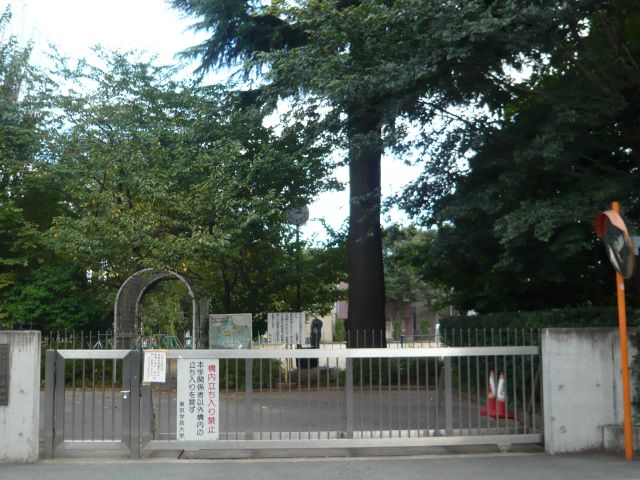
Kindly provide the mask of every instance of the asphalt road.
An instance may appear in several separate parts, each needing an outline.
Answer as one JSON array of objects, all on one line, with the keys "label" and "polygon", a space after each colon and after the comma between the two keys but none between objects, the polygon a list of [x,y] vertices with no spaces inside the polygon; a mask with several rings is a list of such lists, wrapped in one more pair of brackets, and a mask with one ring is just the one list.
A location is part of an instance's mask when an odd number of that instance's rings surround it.
[{"label": "asphalt road", "polygon": [[180,460],[158,459],[138,461],[104,461],[64,460],[42,461],[36,464],[26,465],[0,464],[0,480],[33,480],[37,479],[92,480],[124,479],[147,480],[174,480],[178,479],[205,480],[231,479],[236,480],[254,479],[269,480],[295,479],[402,480],[408,479],[435,480],[537,480],[541,479],[584,480],[600,479],[615,480],[640,479],[640,461],[626,461],[620,456],[595,455],[549,456],[542,454],[483,454],[444,455],[409,457],[366,457],[342,459],[212,460]]}]

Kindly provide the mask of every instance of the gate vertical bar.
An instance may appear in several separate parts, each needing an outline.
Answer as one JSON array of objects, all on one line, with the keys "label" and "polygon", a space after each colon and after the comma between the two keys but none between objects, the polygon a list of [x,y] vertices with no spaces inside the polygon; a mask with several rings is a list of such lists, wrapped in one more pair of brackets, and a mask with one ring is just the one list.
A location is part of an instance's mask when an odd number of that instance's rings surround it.
[{"label": "gate vertical bar", "polygon": [[131,415],[131,375],[132,371],[131,358],[131,352],[123,359],[122,380],[122,389],[120,393],[122,398],[121,439],[130,450],[133,457],[133,449],[131,441],[132,416]]},{"label": "gate vertical bar", "polygon": [[[81,424],[81,439],[85,441],[85,427],[86,405],[86,361],[84,358],[81,360],[82,370],[82,391],[81,395],[82,401]],[[81,334],[81,348],[84,342],[84,331]],[[75,401],[72,410],[72,415],[75,420]],[[74,332],[74,348],[75,346],[75,339],[76,337]],[[73,434],[75,440],[75,430]]]},{"label": "gate vertical bar", "polygon": [[[54,404],[54,438],[53,445],[54,449],[64,440],[65,434],[64,428],[65,422],[65,359],[56,351],[55,368],[55,381]],[[72,407],[72,416],[74,412]]]},{"label": "gate vertical bar", "polygon": [[[114,411],[115,407],[115,394],[117,375],[117,361],[114,357],[111,362],[112,381],[111,388],[111,406],[112,404],[111,413],[111,439],[115,441],[115,433],[116,429],[115,422],[115,415]],[[114,342],[115,340],[115,332],[114,334]],[[115,350],[115,343],[114,348]]]},{"label": "gate vertical bar", "polygon": [[44,430],[43,434],[44,440],[44,458],[50,459],[54,458],[54,420],[55,412],[54,408],[55,404],[55,376],[56,354],[55,350],[47,350],[45,356],[45,393],[44,416]]},{"label": "gate vertical bar", "polygon": [[141,385],[140,390],[140,435],[141,447],[151,440],[153,437],[153,417],[152,413],[153,409],[152,392],[151,384],[144,385]]},{"label": "gate vertical bar", "polygon": [[346,361],[345,395],[346,425],[346,438],[353,438],[354,432],[354,416],[353,403],[354,399],[353,384],[353,358],[347,358]]},{"label": "gate vertical bar", "polygon": [[76,390],[76,361],[75,359],[71,361],[72,366],[71,369],[71,387],[72,391],[71,396],[72,411],[71,416],[71,440],[75,440],[75,431],[76,433],[75,420]]},{"label": "gate vertical bar", "polygon": [[446,357],[444,362],[445,364],[444,378],[445,386],[445,429],[447,435],[451,435],[453,428],[453,410],[452,387],[452,366],[451,357]]},{"label": "gate vertical bar", "polygon": [[245,361],[245,406],[246,432],[246,439],[253,439],[253,387],[252,383],[253,375],[253,359],[247,358]]},{"label": "gate vertical bar", "polygon": [[140,458],[141,454],[140,445],[140,406],[141,400],[140,389],[141,353],[138,349],[130,352],[128,356],[130,363],[130,371],[131,375],[130,384],[130,395],[129,399],[131,416],[130,439],[130,444],[131,456],[135,458]]},{"label": "gate vertical bar", "polygon": [[[540,398],[543,398],[542,384],[540,380],[541,370],[541,355],[540,355],[535,375],[535,379],[533,372],[534,361],[534,357],[532,354],[531,359],[531,394],[530,407],[532,412],[531,425],[533,430],[531,431],[535,432],[537,428],[536,407],[536,388],[539,384],[540,388]],[[544,418],[544,402],[541,402],[542,413],[542,418]]]},{"label": "gate vertical bar", "polygon": [[258,389],[258,403],[257,408],[258,406],[259,424],[259,439],[262,440],[263,430],[264,430],[263,423],[262,406],[263,408],[262,401],[263,397],[262,384],[263,380],[262,375],[262,368],[263,370],[262,361],[261,357],[258,361],[259,380]]},{"label": "gate vertical bar", "polygon": [[438,373],[440,368],[438,363],[438,359],[434,357],[434,375],[435,403],[435,424],[434,428],[435,436],[439,436],[440,422],[439,418],[440,406],[440,382]]},{"label": "gate vertical bar", "polygon": [[[239,402],[234,402],[235,406],[235,439],[238,440],[240,431],[239,422]],[[235,358],[235,389],[236,397],[238,397],[239,388],[238,375],[238,364],[239,360]]]},{"label": "gate vertical bar", "polygon": [[[92,362],[92,391],[91,410],[92,414],[91,415],[91,424],[92,428],[91,433],[91,439],[96,441],[95,434],[95,421],[96,411],[95,407],[96,389],[96,385],[95,374],[96,370],[95,365],[95,358]],[[91,346],[91,339],[90,344]]]},{"label": "gate vertical bar", "polygon": [[425,360],[425,390],[426,412],[426,427],[425,425],[426,432],[425,436],[431,436],[430,429],[431,429],[430,408],[430,404],[429,381],[429,359],[428,356]]},{"label": "gate vertical bar", "polygon": [[101,395],[102,403],[101,401],[102,409],[102,413],[101,417],[102,421],[102,440],[105,441],[105,414],[106,410],[105,405],[105,383],[106,375],[105,368],[106,362],[105,364],[105,359],[102,359],[102,363],[101,367],[102,373],[102,388]]}]

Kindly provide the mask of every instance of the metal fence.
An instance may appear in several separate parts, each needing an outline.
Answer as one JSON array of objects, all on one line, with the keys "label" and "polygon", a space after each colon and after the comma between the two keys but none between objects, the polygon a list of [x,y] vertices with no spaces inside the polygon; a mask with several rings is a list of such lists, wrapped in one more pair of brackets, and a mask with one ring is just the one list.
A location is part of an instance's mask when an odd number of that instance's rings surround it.
[{"label": "metal fence", "polygon": [[[168,350],[168,375],[165,383],[139,387],[142,354],[138,351],[93,351],[63,350],[47,352],[45,422],[46,451],[51,457],[69,449],[110,448],[135,456],[158,450],[209,450],[225,456],[231,451],[254,449],[285,449],[300,452],[322,449],[484,444],[536,443],[542,441],[539,364],[539,352],[536,346],[504,346],[500,347],[458,347],[379,349],[285,349],[221,350]],[[219,440],[214,442],[178,441],[177,436],[176,362],[178,358],[191,359],[219,359],[220,387]],[[490,371],[506,374],[504,414],[491,416],[486,402]]]},{"label": "metal fence", "polygon": [[111,330],[103,331],[78,331],[56,330],[55,331],[43,332],[41,339],[43,350],[50,349],[113,349],[113,333]]},{"label": "metal fence", "polygon": [[466,346],[534,346],[540,345],[540,330],[537,328],[447,328],[439,331],[437,337],[440,345],[461,347]]},{"label": "metal fence", "polygon": [[[48,349],[87,349],[92,350],[99,349],[115,349],[115,343],[114,336],[112,330],[100,331],[63,331],[51,331],[42,335],[42,344],[43,350]],[[178,349],[183,348],[183,344],[175,335],[166,333],[155,333],[146,335],[132,334],[120,334],[120,336],[127,335],[132,339],[131,344],[140,349],[155,348],[163,348]]]},{"label": "metal fence", "polygon": [[[539,329],[529,328],[467,328],[463,329],[447,328],[430,335],[414,334],[402,335],[396,340],[387,335],[386,341],[388,348],[428,348],[444,346],[522,346],[539,345]],[[98,331],[77,331],[58,330],[42,333],[42,349],[113,349],[115,344],[112,330]],[[183,347],[183,339],[177,338],[174,334],[157,332],[146,335],[132,334],[138,339],[133,342],[138,348],[167,348],[178,349]],[[365,345],[367,340],[380,337],[372,332],[356,332],[356,340],[353,345]],[[264,336],[257,336],[252,343],[252,348],[271,348]],[[320,345],[324,348],[344,348],[347,341],[322,341]]]}]

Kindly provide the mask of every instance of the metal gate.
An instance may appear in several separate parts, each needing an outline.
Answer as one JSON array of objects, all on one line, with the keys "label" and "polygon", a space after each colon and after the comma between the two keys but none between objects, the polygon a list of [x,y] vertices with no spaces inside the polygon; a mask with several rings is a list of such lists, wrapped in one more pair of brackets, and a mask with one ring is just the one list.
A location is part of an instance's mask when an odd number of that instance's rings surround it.
[{"label": "metal gate", "polygon": [[[140,351],[47,351],[46,413],[49,419],[45,424],[45,453],[50,456],[88,449],[111,447],[134,457],[160,450],[168,450],[190,454],[206,451],[208,456],[264,455],[280,451],[292,455],[327,454],[338,450],[350,452],[361,450],[481,444],[495,444],[502,448],[518,443],[541,443],[543,439],[540,396],[539,347],[455,347],[433,348],[315,350],[307,349],[199,350],[167,350],[167,382],[140,387]],[[177,438],[176,360],[219,359],[219,441],[182,441]],[[65,402],[75,395],[74,407],[90,401],[104,409],[118,404],[104,401],[105,389],[114,399],[120,397],[122,413],[120,430],[107,440],[90,435],[78,439],[78,422],[88,428],[87,416],[81,422],[75,408],[65,408]],[[487,406],[487,387],[492,370],[497,380],[503,372],[502,393],[506,396],[502,413],[492,415]],[[85,380],[81,391],[92,400],[78,401],[78,376],[76,362],[81,362]],[[105,362],[122,362],[122,374],[103,368]],[[110,384],[94,379],[105,374],[114,380]],[[98,408],[92,415],[104,421],[105,413]],[[89,371],[94,371],[91,383],[86,380]],[[68,436],[72,420],[76,425]]]},{"label": "metal gate", "polygon": [[140,457],[140,376],[141,352],[125,350],[47,350],[45,362],[44,443],[43,454],[45,458],[86,453],[92,456],[99,454]]}]

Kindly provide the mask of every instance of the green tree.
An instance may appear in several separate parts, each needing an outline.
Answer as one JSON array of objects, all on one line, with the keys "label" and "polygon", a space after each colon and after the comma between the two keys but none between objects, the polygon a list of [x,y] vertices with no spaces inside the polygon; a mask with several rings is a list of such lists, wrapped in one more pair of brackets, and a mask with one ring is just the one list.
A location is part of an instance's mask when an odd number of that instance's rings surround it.
[{"label": "green tree", "polygon": [[545,61],[536,65],[530,78],[511,88],[512,98],[503,108],[498,125],[481,132],[466,175],[444,175],[438,187],[443,194],[437,194],[425,177],[409,190],[407,206],[415,213],[422,214],[425,222],[440,224],[437,237],[424,248],[423,255],[425,277],[436,279],[453,288],[451,301],[461,312],[472,308],[479,312],[524,310],[571,306],[613,304],[615,291],[611,287],[611,271],[602,246],[593,233],[593,222],[597,211],[609,208],[611,200],[621,200],[627,219],[634,225],[640,211],[638,191],[639,109],[640,7],[634,3],[620,1],[584,2],[564,31],[566,35],[543,52]]},{"label": "green tree", "polygon": [[303,310],[323,315],[328,314],[334,303],[340,299],[340,292],[336,286],[341,282],[346,281],[347,272],[346,255],[346,240],[344,234],[339,234],[319,245],[307,245],[303,252],[302,259],[302,290],[301,294]]},{"label": "green tree", "polygon": [[[419,228],[415,226],[405,227],[394,225],[384,229],[384,246],[386,297],[387,309],[392,321],[401,321],[407,309],[412,308],[418,302],[426,302],[431,310],[438,311],[447,299],[446,291],[429,276],[424,275],[423,268],[425,246],[432,242],[436,232]],[[429,320],[425,320],[414,326],[424,334],[429,333]]]},{"label": "green tree", "polygon": [[144,334],[169,334],[176,335],[183,342],[185,332],[191,329],[192,318],[191,314],[192,302],[186,287],[181,281],[175,280],[161,282],[149,293],[142,298],[139,307],[140,320]]},{"label": "green tree", "polygon": [[188,275],[202,290],[201,295],[211,298],[213,311],[263,313],[282,304],[291,277],[293,257],[287,251],[293,231],[285,222],[286,208],[308,202],[325,184],[327,167],[321,142],[307,143],[295,124],[278,134],[264,126],[264,113],[247,104],[245,95],[215,86],[201,86],[188,81],[174,81],[172,68],[155,66],[126,54],[101,52],[102,66],[81,63],[72,68],[63,63],[59,73],[68,90],[50,98],[52,110],[62,112],[47,148],[56,162],[56,172],[64,188],[64,210],[50,230],[59,252],[71,257],[113,290],[130,274],[144,267],[167,269]]},{"label": "green tree", "polygon": [[44,129],[48,120],[40,94],[51,86],[47,78],[29,64],[30,46],[21,46],[16,38],[7,33],[11,20],[11,13],[8,8],[0,17],[0,96],[0,326],[14,328],[37,328],[45,330],[53,328],[76,328],[100,322],[104,317],[104,305],[99,294],[94,296],[86,274],[75,265],[53,254],[46,233],[54,216],[58,214],[59,186],[52,175],[50,166],[43,158],[41,148],[46,133]]},{"label": "green tree", "polygon": [[[502,102],[509,95],[500,86],[507,76],[505,66],[521,67],[523,59],[535,57],[540,46],[561,35],[568,6],[554,2],[471,1],[453,2],[397,0],[272,2],[211,0],[172,0],[174,6],[199,19],[194,28],[210,32],[210,38],[187,53],[202,60],[202,68],[240,65],[246,75],[261,73],[267,86],[264,90],[294,102],[307,120],[311,134],[333,134],[336,143],[348,151],[346,162],[349,166],[350,206],[348,252],[349,296],[349,330],[354,334],[357,330],[384,329],[384,291],[380,205],[380,160],[386,144],[400,150],[405,147],[406,119],[425,124],[439,116],[446,123],[460,120],[450,107],[473,105],[483,108],[488,103]],[[464,130],[456,130],[449,142],[458,145],[463,139]],[[383,345],[385,339],[379,338],[377,346]]]},{"label": "green tree", "polygon": [[[29,176],[30,166],[33,162],[34,150],[31,146],[37,144],[37,128],[28,106],[29,96],[26,101],[19,100],[20,89],[33,77],[28,62],[30,50],[19,45],[16,38],[7,34],[11,20],[11,11],[7,8],[0,17],[0,32],[3,37],[7,35],[8,40],[0,44],[0,244],[0,289],[5,289],[15,283],[16,275],[27,266],[37,243],[37,228],[24,217],[23,200],[26,194],[23,184],[25,177]],[[7,311],[1,311],[0,318],[7,319]]]},{"label": "green tree", "polygon": [[392,317],[396,318],[398,313],[410,306],[417,301],[426,298],[428,288],[417,268],[413,264],[416,254],[414,250],[420,245],[420,238],[427,233],[414,227],[404,228],[397,226],[392,226],[384,230],[385,287],[387,307],[397,314]]}]

